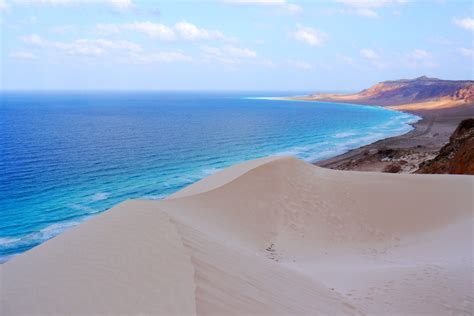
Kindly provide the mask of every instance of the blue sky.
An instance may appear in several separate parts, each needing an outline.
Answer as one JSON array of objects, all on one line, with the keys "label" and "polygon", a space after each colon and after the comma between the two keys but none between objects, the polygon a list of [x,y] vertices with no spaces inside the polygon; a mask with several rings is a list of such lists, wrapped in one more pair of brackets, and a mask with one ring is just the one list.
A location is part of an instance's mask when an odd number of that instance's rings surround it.
[{"label": "blue sky", "polygon": [[1,69],[0,88],[6,90],[250,90],[349,91],[359,90],[383,80],[415,77],[424,75],[448,79],[474,79],[474,4],[469,0],[338,0],[328,1],[242,0],[190,1],[112,0],[0,0],[0,43]]}]

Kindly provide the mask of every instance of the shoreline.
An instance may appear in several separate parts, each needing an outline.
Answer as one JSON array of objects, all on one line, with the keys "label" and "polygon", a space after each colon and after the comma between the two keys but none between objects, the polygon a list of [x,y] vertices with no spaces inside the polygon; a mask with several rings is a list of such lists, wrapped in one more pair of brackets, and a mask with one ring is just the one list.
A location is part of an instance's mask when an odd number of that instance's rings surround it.
[{"label": "shoreline", "polygon": [[[429,118],[422,116],[420,120],[414,123],[409,123],[413,128],[412,130],[401,135],[389,137],[379,140],[369,144],[352,149],[342,154],[326,159],[315,162],[312,164],[322,167],[340,170],[359,170],[355,168],[354,161],[370,155],[379,153],[380,148],[389,146],[393,143],[402,140],[415,138],[415,136],[429,132],[429,126],[427,130],[425,125]],[[382,169],[378,170],[366,170],[360,170],[361,171],[383,171]],[[416,170],[408,170],[412,172]],[[441,148],[442,145],[438,147]],[[454,131],[455,125],[453,129]]]},{"label": "shoreline", "polygon": [[[298,145],[299,138],[304,135],[300,132],[294,134],[294,140],[286,141],[281,138],[275,142],[279,146],[272,146],[251,157],[245,159],[253,159],[261,157],[292,155],[300,156],[310,163],[344,153],[351,149],[388,136],[403,133],[411,129],[408,124],[418,118],[406,116],[407,118],[396,119],[382,132],[382,127],[388,120],[374,122],[374,133],[363,131],[355,136],[343,136],[331,140],[333,146],[323,145],[319,147],[312,148],[313,145],[318,143],[318,139],[312,138]],[[87,212],[79,212],[74,216],[66,218],[59,217],[51,219],[40,226],[32,233],[24,233],[20,230],[20,234],[3,236],[0,245],[2,254],[0,256],[0,265],[10,260],[14,256],[20,254],[31,245],[36,246],[78,224],[95,216],[95,213],[100,213],[112,208],[110,200],[117,198],[113,188],[102,186],[93,190],[89,190],[88,195],[76,200],[78,205],[89,205],[93,211]],[[170,185],[174,187],[185,185],[187,181],[195,181],[204,178],[213,172],[213,168],[216,167],[215,172],[235,163],[229,157],[216,165],[200,164],[193,165],[191,169],[179,175],[180,179]],[[157,196],[164,198],[175,192],[159,191],[136,196],[132,198],[149,199]],[[383,112],[368,106],[358,105],[352,105],[357,107],[368,108],[367,112]],[[263,103],[273,106],[279,106],[275,101],[267,101]],[[290,110],[294,107],[291,103],[282,104]],[[96,196],[105,192],[105,196],[97,200]],[[311,134],[316,125],[308,129]],[[245,158],[237,161],[242,163]],[[97,176],[102,174],[99,169]],[[343,127],[340,131],[347,131]],[[65,208],[69,206],[59,205]],[[270,144],[274,141],[270,140]]]},{"label": "shoreline", "polygon": [[[410,173],[417,171],[420,163],[434,158],[442,147],[448,142],[451,135],[461,121],[465,119],[474,117],[474,102],[458,106],[436,109],[407,109],[402,105],[395,107],[389,107],[387,109],[419,116],[421,120],[410,124],[414,129],[399,136],[390,137],[350,150],[343,154],[315,162],[312,164],[326,168],[340,170],[368,171],[377,172]],[[317,101],[307,99],[299,98],[300,101]],[[381,105],[360,104],[387,108]],[[345,103],[341,102],[322,101],[330,103]]]},{"label": "shoreline", "polygon": [[[20,245],[42,243],[50,238],[62,233],[72,227],[83,221],[88,220],[95,216],[91,214],[84,214],[83,217],[77,218],[75,217],[67,220],[51,221],[46,227],[40,227],[37,234],[28,234],[16,236],[5,236],[2,243],[8,245],[3,248],[8,251],[22,247]],[[408,122],[416,118],[408,118],[404,121],[405,129],[397,131],[392,131],[385,133],[376,133],[376,136],[363,140],[364,136],[351,136],[337,141],[342,143],[336,143],[331,148],[327,148],[319,151],[315,150],[308,150],[312,153],[318,154],[324,152],[324,155],[315,156],[308,154],[309,157],[305,160],[310,163],[338,155],[346,152],[352,148],[363,145],[389,135],[393,135],[396,133],[404,133],[409,129]],[[279,150],[272,152],[263,152],[264,157],[285,155],[290,152],[297,146],[292,144],[286,149]],[[4,255],[0,256],[0,265],[8,261],[13,257],[23,252],[8,252]],[[195,169],[199,179],[203,178],[210,174],[204,171],[210,167],[205,165],[202,169]],[[181,175],[184,179],[187,176],[194,176],[194,172]],[[104,204],[94,204],[97,209],[102,208]],[[353,139],[357,141],[349,145],[345,144]],[[359,105],[352,105],[359,107],[369,108],[369,106]],[[103,188],[98,192],[105,191],[111,191],[107,188]],[[108,210],[110,207],[105,206],[101,212]],[[151,199],[148,197],[140,196],[136,198]],[[49,228],[55,226],[53,234]],[[166,194],[161,196],[164,198],[170,195]],[[314,143],[308,142],[309,146]],[[296,150],[297,155],[300,150]],[[96,202],[99,203],[108,203],[106,202]],[[362,139],[359,142],[359,137]],[[48,232],[43,234],[43,231]],[[337,150],[332,151],[333,148]],[[288,106],[292,107],[289,103]],[[95,195],[90,197],[94,198]]]},{"label": "shoreline", "polygon": [[[400,135],[385,137],[381,139],[373,141],[371,143],[347,150],[347,151],[325,159],[313,161],[308,161],[312,164],[322,167],[339,170],[360,170],[350,166],[342,166],[353,159],[359,159],[367,156],[366,151],[374,150],[375,148],[383,147],[392,140],[403,139],[407,137],[411,137],[416,135],[425,134],[426,132],[422,131],[425,127],[426,121],[430,115],[425,113],[422,111],[415,111],[403,109],[398,109],[381,105],[361,103],[338,101],[331,101],[312,99],[306,96],[296,96],[294,97],[258,97],[255,99],[261,99],[279,101],[304,102],[323,103],[329,103],[362,107],[382,108],[382,109],[415,116],[419,118],[416,122],[406,123],[403,123],[412,127],[412,129]],[[374,171],[383,172],[383,169],[377,168],[373,170],[369,168],[369,170],[361,169],[361,171]],[[453,132],[458,125],[453,123],[452,128]],[[434,158],[434,154],[425,156],[430,159]],[[435,147],[439,150],[444,144]],[[470,116],[463,117],[463,119]],[[432,150],[430,152],[435,153]]]},{"label": "shoreline", "polygon": [[[449,137],[460,121],[465,118],[473,116],[474,110],[474,105],[463,108],[464,112],[471,110],[470,115],[460,114],[453,110],[429,111],[398,110],[381,106],[376,106],[389,110],[415,115],[421,118],[419,121],[412,123],[405,122],[406,125],[411,125],[413,129],[400,135],[388,137],[374,141],[369,144],[350,149],[343,153],[321,160],[309,162],[315,165],[331,169],[342,170],[371,171],[382,172],[392,164],[403,164],[399,172],[408,173],[416,171],[419,163],[428,159],[432,159],[443,145],[448,141]],[[322,102],[318,100],[304,100],[301,98],[294,100],[288,97],[266,97],[265,99],[288,101],[315,102]],[[373,105],[339,102],[323,102],[327,103],[346,104],[355,106],[376,107]],[[0,257],[0,265],[8,261],[17,254]],[[441,114],[446,117],[439,118]]]}]

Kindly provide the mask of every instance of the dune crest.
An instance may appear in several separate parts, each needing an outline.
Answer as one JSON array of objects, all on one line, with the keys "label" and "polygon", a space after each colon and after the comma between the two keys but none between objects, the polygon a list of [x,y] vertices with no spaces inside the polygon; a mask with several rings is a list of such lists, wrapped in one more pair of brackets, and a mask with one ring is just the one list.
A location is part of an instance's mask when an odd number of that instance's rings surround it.
[{"label": "dune crest", "polygon": [[201,315],[218,314],[260,315],[265,314],[340,314],[392,313],[467,314],[472,313],[474,297],[472,286],[473,248],[473,178],[468,176],[426,175],[400,175],[336,171],[316,167],[294,158],[272,157],[247,162],[221,171],[161,201],[131,201],[125,202],[79,226],[15,258],[2,266],[2,314],[65,313],[127,314],[140,313]]}]

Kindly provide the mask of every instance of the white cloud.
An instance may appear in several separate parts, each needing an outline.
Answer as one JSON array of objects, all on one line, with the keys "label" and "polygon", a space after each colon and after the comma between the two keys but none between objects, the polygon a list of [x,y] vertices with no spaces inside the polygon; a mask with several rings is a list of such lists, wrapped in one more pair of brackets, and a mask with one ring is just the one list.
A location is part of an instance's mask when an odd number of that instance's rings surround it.
[{"label": "white cloud", "polygon": [[21,40],[26,43],[34,46],[38,46],[41,47],[46,45],[46,43],[39,35],[35,34],[30,34],[32,35],[29,35],[21,37]]},{"label": "white cloud", "polygon": [[272,60],[268,59],[263,59],[258,63],[260,64],[267,67],[271,68],[275,68],[276,66],[276,65]]},{"label": "white cloud", "polygon": [[292,35],[293,38],[297,40],[305,43],[311,46],[317,46],[321,45],[327,36],[326,34],[315,29],[310,27],[305,26],[298,24],[297,26],[297,30]]},{"label": "white cloud", "polygon": [[379,69],[384,69],[388,68],[391,64],[385,60],[375,51],[371,49],[361,49],[360,51],[360,55],[369,62],[370,65]]},{"label": "white cloud", "polygon": [[128,63],[148,64],[159,63],[189,62],[193,61],[193,58],[181,52],[178,51],[174,52],[158,52],[146,54],[132,54],[125,58],[121,60]]},{"label": "white cloud", "polygon": [[206,46],[202,46],[201,49],[204,53],[212,55],[223,55],[223,53],[222,49],[216,47]]},{"label": "white cloud", "polygon": [[102,1],[115,8],[122,11],[125,11],[133,8],[134,6],[133,2],[130,0],[102,0]]},{"label": "white cloud", "polygon": [[246,48],[242,48],[229,45],[220,48],[211,46],[202,46],[201,50],[204,54],[204,61],[216,61],[225,64],[240,64],[246,61],[256,60],[257,56],[256,52],[250,49]]},{"label": "white cloud", "polygon": [[441,45],[445,45],[447,46],[452,45],[452,41],[445,37],[438,36],[434,36],[429,38],[428,37],[428,41],[432,43]]},{"label": "white cloud", "polygon": [[461,19],[454,19],[454,22],[457,26],[470,31],[474,31],[474,19],[472,18],[465,18]]},{"label": "white cloud", "polygon": [[122,30],[130,30],[142,33],[152,38],[171,41],[178,39],[193,41],[202,40],[220,40],[228,42],[235,42],[235,39],[226,36],[220,31],[201,28],[193,24],[186,21],[182,21],[177,23],[172,27],[162,24],[155,23],[148,21],[136,22],[124,24],[97,24],[96,27],[97,33],[103,35],[115,35],[121,33]]},{"label": "white cloud", "polygon": [[121,11],[125,11],[134,8],[134,4],[133,4],[132,0],[14,0],[14,3],[24,5],[43,5],[54,6],[77,5],[86,5],[90,4],[94,5],[105,5],[114,9]]},{"label": "white cloud", "polygon": [[35,24],[38,20],[36,16],[31,16],[27,17],[19,21],[21,22],[18,23],[28,25]]},{"label": "white cloud", "polygon": [[303,12],[303,10],[301,7],[301,6],[294,4],[285,4],[287,5],[283,6],[282,11],[284,13],[286,13],[290,15],[295,15],[299,14]]},{"label": "white cloud", "polygon": [[71,0],[14,0],[14,3],[18,4],[31,5],[53,5],[51,6],[62,5],[72,4],[75,2]]},{"label": "white cloud", "polygon": [[[423,49],[418,48],[411,51],[402,53],[400,52],[393,52],[382,55],[378,52],[371,49],[360,49],[360,54],[366,61],[365,65],[368,65],[379,69],[396,68],[432,68],[437,66],[436,60],[430,52]],[[352,65],[358,67],[363,65],[365,63],[359,64],[355,61]]]},{"label": "white cloud", "polygon": [[415,49],[414,51],[408,54],[411,58],[416,59],[424,59],[431,58],[431,54],[424,50],[420,49]]},{"label": "white cloud", "polygon": [[48,41],[36,34],[30,34],[32,35],[25,36],[21,38],[24,42],[34,46],[59,50],[71,55],[97,56],[105,54],[110,50],[120,50],[128,52],[139,52],[143,49],[138,45],[132,42],[121,40],[114,41],[105,39],[80,39],[70,42],[53,41],[55,42]]},{"label": "white cloud", "polygon": [[51,32],[60,35],[65,35],[69,33],[74,32],[76,29],[76,27],[71,25],[63,25],[61,26],[56,26],[51,28]]},{"label": "white cloud", "polygon": [[175,24],[174,28],[179,35],[183,38],[187,40],[198,40],[221,39],[225,39],[225,36],[221,32],[212,30],[208,30],[203,28],[200,28],[193,24],[186,21],[183,21]]},{"label": "white cloud", "polygon": [[371,9],[367,8],[358,8],[360,9],[356,9],[355,12],[358,15],[367,17],[371,17],[373,18],[378,17],[378,13],[375,11]]},{"label": "white cloud", "polygon": [[125,29],[132,30],[145,34],[152,38],[156,38],[164,40],[174,40],[176,37],[175,32],[170,28],[162,24],[158,24],[147,21],[145,22],[136,22],[122,25],[121,27]]},{"label": "white cloud", "polygon": [[242,48],[231,46],[226,46],[225,48],[224,46],[224,51],[227,52],[230,56],[240,58],[255,58],[257,57],[257,53],[254,51],[246,48]]},{"label": "white cloud", "polygon": [[109,24],[105,23],[107,24],[97,24],[96,27],[97,33],[101,35],[115,35],[120,33],[121,31],[120,26],[115,24]]},{"label": "white cloud", "polygon": [[105,49],[92,43],[88,43],[83,40],[78,40],[71,43],[60,42],[56,42],[52,45],[56,48],[65,52],[70,55],[96,56],[104,54]]},{"label": "white cloud", "polygon": [[211,55],[222,56],[226,56],[238,58],[256,58],[258,54],[254,51],[247,48],[241,48],[229,45],[228,45],[221,48],[209,46],[203,46],[201,47],[201,51]]},{"label": "white cloud", "polygon": [[396,64],[401,65],[411,68],[432,68],[437,66],[432,54],[425,50],[421,49],[415,49],[415,50],[401,55],[400,59]]},{"label": "white cloud", "polygon": [[457,51],[461,54],[466,57],[473,58],[474,58],[474,49],[470,48],[466,48],[462,47],[457,49]]},{"label": "white cloud", "polygon": [[353,65],[354,63],[354,59],[352,57],[340,54],[336,54],[336,58],[337,60],[346,64]]},{"label": "white cloud", "polygon": [[311,64],[307,62],[306,61],[289,59],[288,61],[287,59],[287,64],[291,66],[292,67],[303,70],[310,70],[313,68],[312,64]]},{"label": "white cloud", "polygon": [[114,41],[103,39],[81,39],[71,42],[53,42],[52,46],[69,54],[72,55],[97,56],[102,55],[110,50],[122,50],[130,52],[139,52],[143,49],[138,45],[128,41],[118,40],[120,41]]},{"label": "white cloud", "polygon": [[376,52],[371,49],[361,49],[360,52],[361,56],[367,59],[372,60],[379,60],[380,58],[380,57]]},{"label": "white cloud", "polygon": [[[79,3],[84,2],[86,1],[76,0],[13,0],[16,2],[14,3],[33,5],[53,5],[51,6],[60,5],[65,5]],[[88,1],[86,2],[90,2],[92,1]]]},{"label": "white cloud", "polygon": [[351,65],[357,69],[362,70],[367,69],[367,67],[372,67],[383,70],[384,69],[413,68],[433,68],[438,66],[435,58],[432,53],[424,49],[417,48],[407,52],[398,52],[391,50],[387,52],[380,51],[368,48],[364,48],[359,51],[360,57],[352,57],[340,54],[336,54],[337,61],[343,64]]},{"label": "white cloud", "polygon": [[6,1],[4,0],[0,0],[0,12],[5,12],[9,11],[10,7]]},{"label": "white cloud", "polygon": [[233,4],[254,5],[279,5],[284,4],[287,2],[284,0],[228,0],[223,2]]},{"label": "white cloud", "polygon": [[376,10],[383,7],[400,4],[404,4],[410,2],[407,0],[336,0],[336,2],[340,3],[350,8],[350,10],[344,10],[343,13],[350,13],[366,17],[375,18],[379,16]]},{"label": "white cloud", "polygon": [[404,4],[410,2],[407,0],[336,0],[336,2],[337,2],[354,7],[361,8],[378,8],[396,4]]},{"label": "white cloud", "polygon": [[293,3],[289,3],[285,0],[228,0],[223,2],[230,4],[237,5],[257,6],[268,7],[275,7],[279,10],[276,11],[281,14],[292,15],[296,15],[302,13],[302,7]]},{"label": "white cloud", "polygon": [[30,52],[22,51],[16,51],[18,52],[13,52],[9,55],[10,57],[15,59],[30,60],[34,60],[36,59],[36,55]]}]

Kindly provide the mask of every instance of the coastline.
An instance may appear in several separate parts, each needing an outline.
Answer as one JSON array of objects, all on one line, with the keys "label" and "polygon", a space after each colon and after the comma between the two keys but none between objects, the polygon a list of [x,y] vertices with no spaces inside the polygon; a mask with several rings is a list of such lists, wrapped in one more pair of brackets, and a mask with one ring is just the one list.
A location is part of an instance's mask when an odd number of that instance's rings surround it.
[{"label": "coastline", "polygon": [[[472,308],[472,280],[466,277],[472,267],[470,235],[472,231],[471,196],[473,178],[465,175],[402,175],[344,172],[318,167],[292,157],[264,157],[228,167],[161,200],[128,200],[76,227],[20,255],[0,266],[1,289],[0,314],[221,314],[414,314],[447,314],[460,311],[467,314]],[[384,139],[353,151],[383,143],[404,151],[409,143],[421,150],[434,149],[461,117],[471,114],[471,108],[416,114],[424,118],[413,125],[414,130],[403,135]]]},{"label": "coastline", "polygon": [[[367,145],[352,149],[343,154],[319,161],[313,164],[322,167],[339,170],[347,170],[368,171],[383,172],[389,164],[384,162],[392,162],[391,155],[398,151],[398,155],[411,154],[412,156],[415,152],[414,147],[418,150],[416,160],[401,170],[404,172],[412,172],[416,170],[417,166],[421,161],[433,158],[441,147],[447,142],[446,135],[437,138],[436,145],[429,148],[416,148],[424,145],[420,144],[407,144],[413,142],[421,136],[430,132],[434,121],[432,117],[423,116],[417,115],[422,118],[417,122],[409,124],[413,127],[413,130],[401,135],[386,138],[379,140]],[[452,123],[451,128],[453,131],[457,125]],[[408,154],[409,148],[413,151]],[[396,151],[394,148],[396,144]]]},{"label": "coastline", "polygon": [[258,99],[278,101],[307,102],[341,105],[368,108],[380,108],[386,111],[391,111],[411,116],[413,119],[400,122],[406,127],[412,127],[408,130],[404,130],[397,133],[394,130],[391,135],[387,134],[382,136],[382,138],[378,137],[374,139],[365,141],[365,144],[360,144],[355,147],[346,148],[345,151],[334,152],[333,155],[326,158],[309,160],[304,159],[310,163],[321,166],[320,163],[332,160],[338,158],[342,158],[361,149],[377,143],[385,141],[389,139],[402,137],[418,130],[423,124],[425,114],[422,114],[417,111],[403,110],[371,104],[353,102],[335,101],[317,100],[302,96],[297,96],[293,97],[252,97],[252,99]]},{"label": "coastline", "polygon": [[[332,169],[347,170],[372,171],[381,172],[394,163],[403,164],[400,172],[410,173],[416,170],[420,162],[432,158],[448,140],[450,135],[460,121],[474,113],[474,106],[462,108],[464,112],[460,114],[458,110],[454,111],[444,109],[435,111],[403,110],[376,106],[383,109],[416,115],[422,119],[412,124],[408,119],[403,122],[406,128],[390,135],[403,134],[396,136],[389,136],[383,133],[376,137],[359,142],[354,142],[349,146],[335,150],[325,155],[318,155],[322,158],[306,159],[307,162],[312,162],[316,165]],[[258,99],[264,99],[288,101],[296,101],[288,97],[261,97]],[[376,108],[372,105],[343,102],[332,102],[339,104],[343,103],[360,107]],[[10,260],[14,254],[8,254],[0,258],[0,264]],[[317,102],[321,100],[308,100],[298,97],[299,102]],[[56,233],[49,235],[54,236],[63,229],[57,230],[57,223],[53,223]],[[25,242],[23,238],[13,239],[13,242]],[[49,226],[39,232],[40,235],[43,231],[50,231]],[[409,124],[414,128],[406,133]],[[348,139],[355,139],[355,136],[344,136]],[[471,109],[470,115],[466,115],[466,110]],[[76,225],[71,225],[67,221],[67,227]],[[79,222],[74,220],[75,223],[82,222],[82,218]]]},{"label": "coastline", "polygon": [[[148,164],[143,174],[134,169],[134,165],[144,162],[138,158],[129,168],[125,162],[124,169],[116,172],[112,168],[121,164],[115,163],[115,155],[123,163],[122,157],[127,157],[128,153],[120,154],[120,150],[104,150],[102,154],[107,154],[110,159],[102,164],[108,168],[97,167],[89,161],[100,163],[103,155],[94,155],[85,162],[82,172],[100,180],[91,185],[85,181],[78,185],[71,185],[68,190],[51,191],[48,195],[48,202],[43,204],[36,203],[35,196],[30,192],[23,193],[27,200],[25,209],[42,210],[37,204],[46,209],[57,209],[62,211],[37,225],[33,232],[24,232],[21,227],[5,232],[0,241],[0,263],[11,259],[11,256],[33,247],[82,222],[91,218],[94,214],[105,211],[125,199],[135,198],[152,199],[161,199],[181,188],[235,163],[247,160],[268,156],[296,155],[308,162],[329,158],[355,148],[389,136],[404,133],[412,128],[407,124],[418,118],[394,112],[390,113],[373,107],[357,105],[344,107],[350,112],[358,112],[358,107],[367,109],[361,118],[375,112],[375,117],[380,115],[381,120],[375,119],[368,129],[358,129],[351,131],[349,127],[339,123],[338,117],[330,114],[332,105],[326,105],[327,110],[333,124],[339,124],[342,128],[336,128],[333,134],[329,128],[323,133],[314,133],[319,127],[324,130],[325,126],[320,124],[314,119],[321,112],[312,104],[292,103],[282,104],[275,101],[258,101],[268,105],[268,110],[255,106],[258,111],[263,111],[260,117],[269,120],[269,113],[273,112],[281,127],[296,126],[290,130],[280,129],[278,133],[282,138],[265,138],[265,132],[256,138],[255,144],[260,144],[263,138],[268,147],[251,146],[239,147],[247,150],[231,149],[227,140],[220,141],[221,146],[229,146],[230,152],[221,159],[218,151],[207,153],[211,160],[205,160],[194,155],[187,156],[187,165],[182,167],[173,159],[158,163],[163,165],[158,168]],[[144,137],[125,146],[142,152],[148,156],[157,156],[162,153],[156,150],[157,146],[141,146],[148,137]],[[110,134],[111,139],[117,140],[113,148],[120,149],[124,145],[118,140],[129,135],[122,134],[120,126],[115,126],[115,135]],[[305,114],[297,121],[289,122],[287,116],[280,113],[293,113],[296,107]],[[36,213],[25,215],[19,222],[35,225]],[[240,104],[241,94],[225,96],[227,100]],[[60,177],[58,181],[58,188],[70,186],[67,178]],[[236,145],[245,135],[245,130],[241,135],[236,130]],[[324,139],[329,139],[328,143],[319,145],[320,135],[324,135]],[[126,176],[129,172],[139,177],[134,180]],[[286,112],[272,111],[282,106]],[[120,180],[107,176],[117,173]],[[215,99],[213,95],[210,99],[201,99],[208,103]],[[74,173],[76,178],[80,178],[79,169]],[[44,170],[40,163],[35,170]],[[184,149],[187,145],[184,141],[180,146]],[[88,103],[93,103],[93,99],[87,97]],[[101,149],[111,145],[103,143]],[[136,131],[142,131],[139,126],[135,126]],[[147,135],[145,129],[139,135]],[[120,115],[121,111],[112,111]],[[245,100],[245,105],[252,100]],[[135,188],[125,190],[124,187]],[[16,204],[9,208],[15,209]],[[89,150],[86,145],[83,150]],[[357,123],[356,117],[352,122]]]},{"label": "coastline", "polygon": [[400,173],[412,173],[418,170],[419,164],[435,157],[441,148],[448,142],[451,135],[461,121],[465,119],[474,117],[474,103],[447,103],[443,101],[437,102],[402,104],[394,106],[386,106],[379,104],[368,104],[363,102],[359,103],[355,100],[346,101],[340,100],[316,100],[310,97],[299,96],[295,97],[271,98],[275,100],[286,100],[308,102],[343,103],[367,106],[374,106],[414,115],[421,117],[419,121],[410,124],[414,129],[401,135],[385,138],[363,146],[350,150],[345,153],[313,163],[318,166],[338,170],[345,170]]}]

